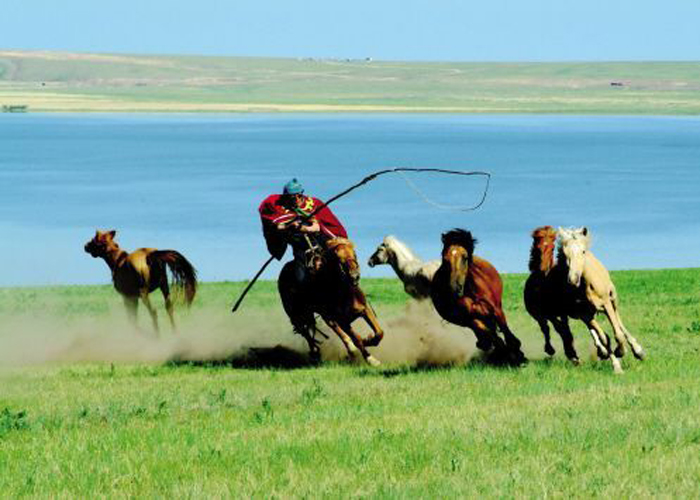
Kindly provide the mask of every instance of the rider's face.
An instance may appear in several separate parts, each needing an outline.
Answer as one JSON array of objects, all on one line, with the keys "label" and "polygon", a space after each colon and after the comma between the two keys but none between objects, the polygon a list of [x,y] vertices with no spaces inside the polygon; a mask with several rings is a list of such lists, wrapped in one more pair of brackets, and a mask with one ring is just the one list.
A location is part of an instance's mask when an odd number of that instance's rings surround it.
[{"label": "rider's face", "polygon": [[297,208],[301,208],[304,200],[304,198],[303,194],[296,194],[292,196],[293,203]]}]

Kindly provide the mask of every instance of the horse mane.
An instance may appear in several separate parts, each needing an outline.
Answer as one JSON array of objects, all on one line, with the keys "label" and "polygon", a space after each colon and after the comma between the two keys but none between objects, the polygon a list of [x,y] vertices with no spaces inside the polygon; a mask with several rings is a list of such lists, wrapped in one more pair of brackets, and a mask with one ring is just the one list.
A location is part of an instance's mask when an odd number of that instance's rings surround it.
[{"label": "horse mane", "polygon": [[329,249],[333,249],[338,246],[341,245],[348,245],[354,249],[354,245],[349,239],[341,237],[334,237],[336,238],[329,239],[326,243],[326,247]]},{"label": "horse mane", "polygon": [[474,250],[477,240],[472,236],[471,232],[460,228],[456,228],[442,234],[442,239],[443,247],[454,245],[463,246],[467,251],[469,262],[471,264],[474,252]]},{"label": "horse mane", "polygon": [[393,235],[389,235],[384,238],[383,243],[388,247],[394,252],[401,255],[405,260],[410,261],[420,261],[420,259],[408,246]]},{"label": "horse mane", "polygon": [[564,250],[565,246],[575,241],[580,241],[586,250],[589,250],[592,242],[590,232],[586,227],[574,228],[562,228],[560,227],[557,232],[559,243],[557,255],[558,262],[567,262]]},{"label": "horse mane", "polygon": [[533,241],[530,254],[529,267],[530,272],[537,272],[548,273],[554,265],[554,250],[557,233],[552,226],[547,225],[535,229],[532,233]]}]

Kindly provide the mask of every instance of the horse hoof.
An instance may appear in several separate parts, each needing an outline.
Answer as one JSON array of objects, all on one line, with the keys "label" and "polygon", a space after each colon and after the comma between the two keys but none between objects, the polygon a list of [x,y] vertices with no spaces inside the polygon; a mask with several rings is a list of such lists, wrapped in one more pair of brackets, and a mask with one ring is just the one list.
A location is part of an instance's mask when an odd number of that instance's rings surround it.
[{"label": "horse hoof", "polygon": [[553,356],[555,353],[556,352],[552,345],[546,345],[544,349],[546,354],[550,356]]},{"label": "horse hoof", "polygon": [[381,364],[381,362],[373,356],[372,357],[371,355],[366,358],[367,363],[371,366],[375,366],[374,367],[382,365]]},{"label": "horse hoof", "polygon": [[634,354],[635,358],[641,361],[646,359],[646,354],[644,350],[642,349],[641,349],[637,352],[633,351],[633,356]]},{"label": "horse hoof", "polygon": [[571,358],[570,360],[574,366],[580,366],[581,363],[579,359],[577,358]]},{"label": "horse hoof", "polygon": [[364,340],[363,341],[363,345],[366,347],[374,347],[379,345],[383,337],[378,335],[374,335]]}]

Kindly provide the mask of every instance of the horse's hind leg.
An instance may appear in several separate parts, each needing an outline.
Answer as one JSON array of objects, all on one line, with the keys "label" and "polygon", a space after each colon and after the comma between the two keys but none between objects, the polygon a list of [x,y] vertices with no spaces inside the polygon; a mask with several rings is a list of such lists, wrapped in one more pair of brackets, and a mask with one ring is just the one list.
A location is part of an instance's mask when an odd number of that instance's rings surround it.
[{"label": "horse's hind leg", "polygon": [[144,304],[148,310],[152,320],[153,326],[157,335],[158,335],[159,329],[157,317],[157,313],[150,301],[147,291],[141,293],[141,298]]},{"label": "horse's hind leg", "polygon": [[164,298],[165,305],[166,311],[168,315],[171,326],[174,332],[177,332],[177,328],[175,323],[174,316],[173,304],[167,279],[165,279],[161,282],[160,289]]}]

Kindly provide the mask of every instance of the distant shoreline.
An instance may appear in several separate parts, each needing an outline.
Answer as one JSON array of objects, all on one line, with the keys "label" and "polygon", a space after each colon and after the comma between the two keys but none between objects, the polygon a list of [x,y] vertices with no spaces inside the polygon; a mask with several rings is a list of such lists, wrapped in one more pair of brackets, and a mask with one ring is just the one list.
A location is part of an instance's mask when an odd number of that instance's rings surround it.
[{"label": "distant shoreline", "polygon": [[264,113],[391,113],[657,115],[700,115],[700,75],[697,62],[491,63],[402,62],[363,60],[242,58],[236,57],[126,55],[0,50],[0,106],[28,106],[27,112],[133,112]]}]

